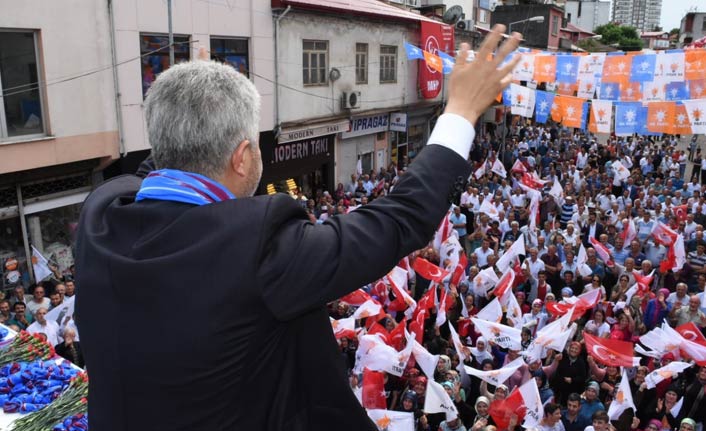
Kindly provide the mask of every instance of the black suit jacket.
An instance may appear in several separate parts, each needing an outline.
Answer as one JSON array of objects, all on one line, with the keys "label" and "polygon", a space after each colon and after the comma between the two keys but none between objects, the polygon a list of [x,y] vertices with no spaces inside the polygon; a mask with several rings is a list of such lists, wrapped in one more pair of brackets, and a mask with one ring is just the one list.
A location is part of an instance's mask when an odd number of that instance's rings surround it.
[{"label": "black suit jacket", "polygon": [[[589,238],[590,231],[589,227],[591,226],[587,225],[584,227],[584,231],[582,235],[583,237],[583,243],[585,247],[590,247],[591,245]],[[594,238],[598,240],[600,236],[600,235],[604,233],[604,226],[596,221],[596,225],[595,234]]]},{"label": "black suit jacket", "polygon": [[88,197],[82,209],[76,249],[77,289],[76,310],[85,360],[91,376],[89,410],[92,431],[121,430],[329,430],[376,430],[350,389],[324,305],[384,275],[405,255],[426,245],[470,171],[468,163],[448,148],[431,144],[419,155],[390,195],[346,215],[329,218],[323,225],[311,224],[303,209],[287,195],[261,196],[198,206],[166,201],[133,201],[142,180],[136,176],[121,176],[104,184]]}]

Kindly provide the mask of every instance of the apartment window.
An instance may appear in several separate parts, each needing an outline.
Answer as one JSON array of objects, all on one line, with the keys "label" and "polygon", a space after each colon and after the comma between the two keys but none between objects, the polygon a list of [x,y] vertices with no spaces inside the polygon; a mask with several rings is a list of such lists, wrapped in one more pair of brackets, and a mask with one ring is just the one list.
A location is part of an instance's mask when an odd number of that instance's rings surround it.
[{"label": "apartment window", "polygon": [[32,31],[0,31],[0,91],[2,95],[2,103],[0,103],[0,140],[22,136],[44,134],[44,120],[38,72],[36,33]]},{"label": "apartment window", "polygon": [[488,11],[483,9],[478,9],[478,22],[481,23],[488,23]]},{"label": "apartment window", "polygon": [[380,83],[395,83],[396,81],[397,51],[397,46],[380,45]]},{"label": "apartment window", "polygon": [[368,44],[362,43],[356,43],[356,84],[368,84]]},{"label": "apartment window", "polygon": [[706,17],[704,17],[702,21],[702,32],[706,32]]},{"label": "apartment window", "polygon": [[230,65],[244,75],[249,77],[249,43],[248,39],[238,38],[220,38],[212,37],[210,41],[211,59],[223,63]]},{"label": "apartment window", "polygon": [[[140,34],[140,44],[142,72],[142,88],[144,97],[152,83],[160,73],[169,68],[169,40],[168,35]],[[179,63],[189,61],[190,57],[190,45],[188,36],[174,36],[174,51],[175,63]]]},{"label": "apartment window", "polygon": [[303,84],[311,86],[316,85],[327,85],[328,41],[319,41],[303,40]]},{"label": "apartment window", "polygon": [[559,17],[557,16],[553,16],[552,19],[552,31],[551,29],[552,35],[556,35],[558,34],[559,22]]}]

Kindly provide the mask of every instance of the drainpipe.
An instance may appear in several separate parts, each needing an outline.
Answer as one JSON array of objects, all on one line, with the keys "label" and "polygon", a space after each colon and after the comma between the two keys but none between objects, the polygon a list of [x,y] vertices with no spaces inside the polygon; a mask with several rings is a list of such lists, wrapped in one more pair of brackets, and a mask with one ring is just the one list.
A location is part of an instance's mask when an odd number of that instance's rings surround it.
[{"label": "drainpipe", "polygon": [[279,26],[280,21],[288,14],[291,9],[291,5],[288,5],[284,11],[275,18],[274,35],[274,40],[275,44],[274,49],[275,60],[274,58],[275,76],[275,138],[279,137],[280,129],[280,121],[279,98],[280,89],[279,84],[278,46]]},{"label": "drainpipe", "polygon": [[115,96],[115,105],[119,144],[119,152],[121,157],[125,156],[127,152],[125,146],[124,139],[121,97],[117,68],[117,56],[115,38],[115,27],[113,7],[113,0],[107,0],[108,5],[109,23],[110,38],[111,48],[112,66],[113,80]]}]

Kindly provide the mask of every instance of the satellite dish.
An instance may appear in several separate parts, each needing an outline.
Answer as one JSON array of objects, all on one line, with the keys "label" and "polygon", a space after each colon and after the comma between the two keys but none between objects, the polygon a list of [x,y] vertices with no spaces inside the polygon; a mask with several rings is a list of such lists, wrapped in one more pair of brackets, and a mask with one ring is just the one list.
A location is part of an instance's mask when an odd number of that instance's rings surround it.
[{"label": "satellite dish", "polygon": [[462,6],[456,5],[451,7],[444,13],[442,18],[443,22],[447,24],[454,25],[463,17],[464,14]]}]

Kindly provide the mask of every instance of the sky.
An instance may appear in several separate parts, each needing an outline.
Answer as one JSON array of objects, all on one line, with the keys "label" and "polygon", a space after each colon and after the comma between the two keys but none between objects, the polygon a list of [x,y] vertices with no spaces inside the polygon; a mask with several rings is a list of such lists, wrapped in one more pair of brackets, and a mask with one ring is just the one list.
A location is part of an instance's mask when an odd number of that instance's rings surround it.
[{"label": "sky", "polygon": [[666,32],[674,28],[680,28],[680,23],[682,18],[690,8],[697,7],[697,11],[702,12],[706,12],[706,1],[702,0],[662,0],[662,4],[661,25]]}]

